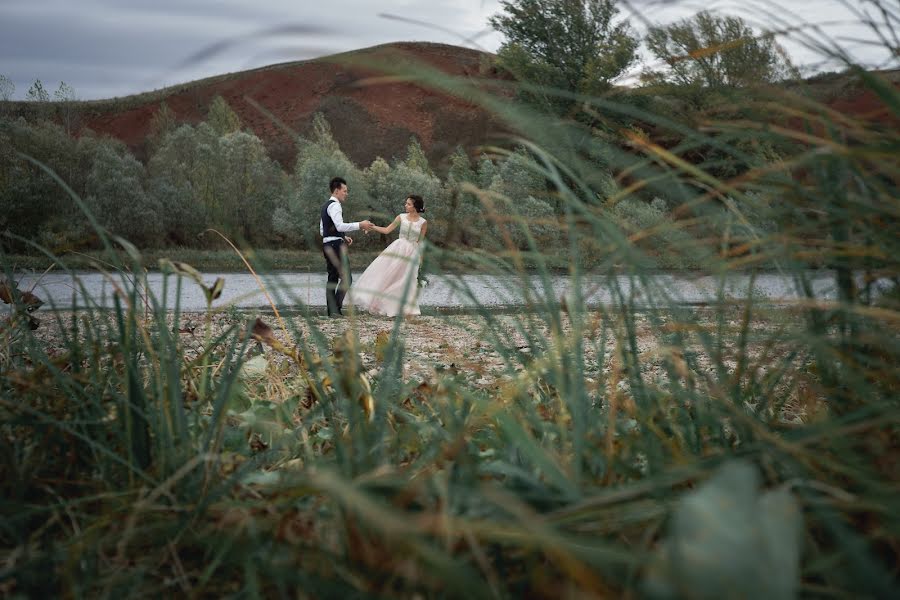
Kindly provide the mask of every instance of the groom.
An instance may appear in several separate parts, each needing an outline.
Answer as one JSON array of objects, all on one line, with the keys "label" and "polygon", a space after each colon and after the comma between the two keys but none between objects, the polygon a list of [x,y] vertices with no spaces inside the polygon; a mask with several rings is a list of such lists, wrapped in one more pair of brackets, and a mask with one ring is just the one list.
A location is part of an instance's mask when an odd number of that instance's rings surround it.
[{"label": "groom", "polygon": [[330,182],[331,198],[321,207],[320,234],[323,238],[323,251],[326,261],[328,280],[326,287],[326,299],[327,313],[329,317],[343,316],[341,309],[344,297],[352,282],[352,278],[346,258],[347,250],[352,241],[345,233],[361,229],[368,231],[372,226],[371,221],[345,223],[343,219],[342,205],[348,194],[347,182],[342,177],[335,177]]}]

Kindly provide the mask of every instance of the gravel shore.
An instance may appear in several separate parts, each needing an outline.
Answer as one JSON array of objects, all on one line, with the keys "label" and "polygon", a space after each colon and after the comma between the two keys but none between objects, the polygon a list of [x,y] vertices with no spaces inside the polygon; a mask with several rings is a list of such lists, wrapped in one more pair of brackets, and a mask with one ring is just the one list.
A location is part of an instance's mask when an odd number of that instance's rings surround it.
[{"label": "gravel shore", "polygon": [[[521,314],[497,314],[487,318],[480,315],[418,316],[405,319],[399,326],[398,334],[404,344],[404,381],[433,381],[439,372],[453,371],[462,375],[470,386],[490,389],[512,379],[529,364],[534,365],[549,354],[552,362],[575,349],[571,320],[567,314],[560,315],[560,330],[533,315]],[[257,317],[270,327],[275,338],[289,348],[301,340],[317,350],[329,352],[348,331],[356,333],[360,358],[365,369],[377,370],[380,366],[378,347],[392,334],[395,319],[364,314],[338,319],[313,317],[308,320],[296,315],[253,314],[244,312],[214,312],[208,318],[209,335],[214,339],[231,327],[251,327]],[[667,346],[664,341],[666,329],[685,328],[712,331],[717,325],[710,314],[697,308],[690,323],[664,323],[661,330],[646,318],[638,318],[635,337],[644,380],[662,386],[668,378],[666,364],[687,373],[683,354],[687,349]],[[628,345],[623,323],[613,315],[588,313],[581,325],[586,380],[589,386],[604,379],[621,363],[620,354]],[[178,336],[187,358],[195,357],[207,341],[207,315],[203,313],[183,313],[177,325]],[[38,339],[46,343],[51,354],[63,351],[65,341],[59,325],[71,331],[73,313],[41,313],[41,326],[35,333]],[[715,381],[714,368],[703,348],[698,345],[688,349],[694,356],[698,367],[691,376],[702,380],[705,374]],[[291,372],[290,360],[266,348],[265,357],[283,373]],[[800,421],[803,411],[789,402],[780,418],[794,422]],[[737,363],[733,349],[726,346],[724,363],[733,368]],[[734,332],[726,339],[737,339],[738,321],[729,319],[725,326]],[[263,347],[253,342],[247,350],[248,354],[258,354]],[[757,334],[765,335],[765,323],[756,327]],[[169,330],[176,331],[173,317],[169,316]],[[497,347],[506,348],[506,359]],[[756,369],[765,369],[765,364],[755,364]],[[751,356],[758,354],[751,345]],[[620,380],[619,385],[627,387],[627,382]]]}]

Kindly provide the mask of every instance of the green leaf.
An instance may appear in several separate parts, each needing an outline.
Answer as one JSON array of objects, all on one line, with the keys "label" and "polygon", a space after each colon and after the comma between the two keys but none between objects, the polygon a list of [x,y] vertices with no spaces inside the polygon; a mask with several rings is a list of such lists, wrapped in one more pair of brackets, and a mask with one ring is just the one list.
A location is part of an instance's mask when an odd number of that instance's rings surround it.
[{"label": "green leaf", "polygon": [[257,355],[244,363],[241,367],[238,377],[245,380],[259,378],[265,376],[268,365],[268,362],[264,355]]},{"label": "green leaf", "polygon": [[760,494],[758,472],[752,464],[744,461],[733,461],[723,465],[709,481],[682,499],[674,510],[668,536],[663,542],[645,580],[646,591],[650,597],[661,598],[683,597],[712,599],[726,597],[780,599],[795,598],[799,582],[799,558],[802,527],[802,517],[796,501],[786,488]]}]

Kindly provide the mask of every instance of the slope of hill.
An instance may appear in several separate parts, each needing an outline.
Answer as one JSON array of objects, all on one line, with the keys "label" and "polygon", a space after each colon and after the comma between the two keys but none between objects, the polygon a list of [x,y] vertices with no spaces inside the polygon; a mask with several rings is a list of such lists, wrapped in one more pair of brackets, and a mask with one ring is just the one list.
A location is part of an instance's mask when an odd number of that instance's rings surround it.
[{"label": "slope of hill", "polygon": [[[895,128],[900,126],[900,117],[892,106],[858,75],[851,72],[830,73],[813,76],[801,82],[792,82],[785,85],[787,90],[802,94],[835,112],[855,119],[862,123],[874,126]],[[900,68],[869,72],[887,86],[891,86],[896,90],[900,90]]]},{"label": "slope of hill", "polygon": [[[487,142],[500,131],[499,123],[479,107],[454,97],[395,78],[387,78],[374,69],[355,65],[384,61],[392,65],[405,59],[434,67],[452,76],[482,78],[499,77],[491,66],[491,55],[467,48],[431,43],[394,43],[307,61],[285,63],[201,80],[148,93],[116,99],[79,102],[75,104],[79,126],[120,139],[140,158],[146,157],[146,140],[152,118],[163,100],[174,111],[177,122],[195,124],[205,119],[212,100],[219,95],[223,97],[247,127],[266,143],[271,156],[290,169],[295,153],[292,132],[303,135],[309,131],[314,113],[321,112],[325,115],[342,150],[359,166],[367,166],[377,155],[388,159],[403,154],[412,136],[417,137],[431,162],[438,164],[460,144],[470,147]],[[27,103],[17,103],[19,112],[28,113]],[[265,110],[253,106],[253,101]]]},{"label": "slope of hill", "polygon": [[[374,63],[395,65],[402,60],[431,66],[451,76],[485,80],[505,79],[494,66],[493,55],[472,49],[436,43],[408,42],[387,44],[311,60],[278,64],[251,70],[208,78],[151,92],[120,98],[73,103],[75,129],[85,128],[123,140],[137,157],[146,159],[151,120],[164,100],[180,123],[196,124],[205,119],[213,98],[221,95],[238,115],[242,123],[264,141],[272,157],[290,170],[296,153],[294,134],[308,134],[314,113],[324,113],[342,150],[360,167],[368,166],[377,156],[389,159],[402,155],[413,135],[419,140],[431,164],[440,171],[446,167],[445,160],[459,144],[470,150],[481,144],[494,142],[504,131],[501,121],[473,103],[385,74],[368,65]],[[870,123],[897,127],[897,117],[854,74],[833,73],[783,84],[786,90],[797,92],[844,115],[849,115]],[[30,117],[39,109],[33,102],[9,102],[4,111]],[[889,83],[900,88],[900,69],[878,73]],[[806,127],[800,121],[791,125]]]}]

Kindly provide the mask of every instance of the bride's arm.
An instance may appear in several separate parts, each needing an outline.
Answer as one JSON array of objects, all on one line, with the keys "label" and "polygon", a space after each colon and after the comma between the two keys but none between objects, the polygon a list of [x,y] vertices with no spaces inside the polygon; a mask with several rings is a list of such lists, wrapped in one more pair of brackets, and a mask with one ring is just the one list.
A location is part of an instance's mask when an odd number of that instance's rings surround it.
[{"label": "bride's arm", "polygon": [[427,232],[427,228],[428,226],[427,221],[423,223],[422,224],[422,225],[419,236],[417,240],[417,242],[419,242],[423,241]]},{"label": "bride's arm", "polygon": [[381,234],[388,234],[392,232],[396,227],[399,224],[400,218],[399,214],[389,226],[385,227],[375,226],[372,227],[373,230]]}]

